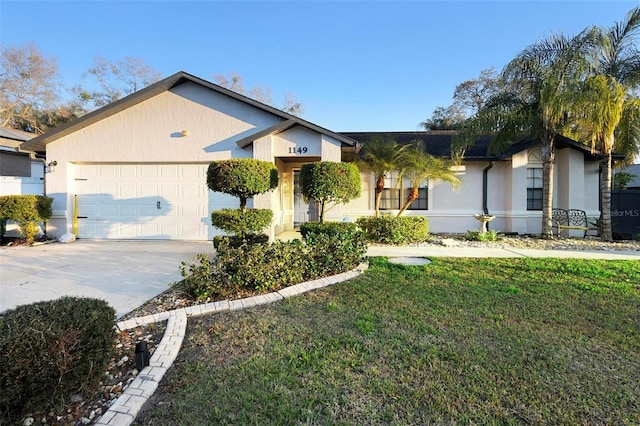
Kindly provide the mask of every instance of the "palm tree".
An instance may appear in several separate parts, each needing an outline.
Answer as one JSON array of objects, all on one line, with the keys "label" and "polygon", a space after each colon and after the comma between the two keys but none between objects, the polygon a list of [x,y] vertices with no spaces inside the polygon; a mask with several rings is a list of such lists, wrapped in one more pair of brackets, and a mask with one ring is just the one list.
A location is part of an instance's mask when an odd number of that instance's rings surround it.
[{"label": "palm tree", "polygon": [[595,50],[597,63],[594,73],[585,79],[578,105],[578,116],[590,134],[590,142],[592,149],[597,150],[604,156],[602,163],[603,172],[600,180],[602,239],[612,242],[611,213],[612,157],[613,151],[637,155],[640,138],[640,130],[638,126],[638,99],[631,96],[630,90],[640,84],[640,54],[635,46],[635,40],[640,30],[640,6],[630,11],[622,22],[618,22],[611,28],[599,31],[598,43]]},{"label": "palm tree", "polygon": [[450,183],[455,188],[459,188],[460,182],[452,168],[453,162],[446,159],[434,157],[427,152],[423,143],[412,143],[403,154],[398,181],[400,186],[406,180],[410,183],[411,187],[409,194],[405,203],[397,214],[398,218],[419,196],[419,189],[422,184],[429,181],[440,180]]},{"label": "palm tree", "polygon": [[454,140],[452,152],[462,155],[465,147],[473,144],[477,136],[491,135],[493,139],[489,149],[491,153],[500,153],[510,144],[524,138],[540,139],[543,164],[543,201],[541,235],[545,238],[552,238],[553,170],[555,159],[555,139],[566,132],[571,116],[566,113],[576,92],[575,88],[584,76],[589,67],[588,53],[594,37],[592,30],[586,30],[575,37],[567,37],[561,34],[553,35],[529,46],[518,55],[506,66],[501,75],[506,89],[490,98],[482,109],[468,120]]},{"label": "palm tree", "polygon": [[399,167],[403,154],[406,149],[406,145],[400,145],[394,140],[387,140],[377,137],[363,143],[360,158],[357,162],[358,167],[369,172],[373,173],[376,181],[375,214],[377,218],[379,215],[379,208],[385,184],[384,180],[387,175],[395,170]]}]

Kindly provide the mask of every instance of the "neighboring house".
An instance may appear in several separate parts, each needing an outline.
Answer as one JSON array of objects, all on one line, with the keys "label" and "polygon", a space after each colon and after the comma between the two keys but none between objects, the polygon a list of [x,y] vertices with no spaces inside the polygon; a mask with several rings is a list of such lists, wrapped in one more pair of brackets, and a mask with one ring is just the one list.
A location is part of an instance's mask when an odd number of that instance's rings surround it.
[{"label": "neighboring house", "polygon": [[24,195],[31,194],[42,195],[44,192],[44,156],[39,156],[31,152],[23,152],[19,150],[21,144],[33,138],[35,134],[8,128],[0,127],[0,195]]},{"label": "neighboring house", "polygon": [[[186,73],[179,72],[142,90],[22,144],[23,150],[46,151],[47,162],[57,162],[55,170],[47,175],[47,195],[54,198],[52,219],[48,223],[48,233],[54,237],[74,230],[74,217],[77,217],[77,234],[81,238],[208,240],[219,233],[209,224],[212,209],[238,207],[238,198],[209,191],[206,185],[206,172],[210,161],[231,158],[253,158],[274,162],[280,173],[280,184],[276,190],[256,197],[249,206],[274,210],[274,222],[269,232],[272,237],[313,218],[313,211],[301,196],[298,181],[300,167],[305,163],[323,160],[351,162],[365,140],[375,133],[336,133]],[[540,149],[536,142],[520,142],[501,157],[486,156],[486,145],[481,143],[467,151],[464,162],[456,169],[463,185],[457,192],[445,183],[433,182],[421,191],[421,197],[407,213],[428,216],[432,232],[462,232],[480,227],[473,214],[487,212],[498,217],[491,224],[492,229],[522,233],[539,233],[541,218],[541,172]],[[598,217],[598,162],[588,149],[568,139],[562,139],[557,143],[554,193],[557,207],[584,209],[589,216]],[[362,197],[327,211],[327,220],[340,220],[374,214],[374,176],[362,173]],[[448,155],[452,132],[402,132],[388,134],[402,142],[423,138],[434,155]],[[394,186],[394,177],[390,175],[383,207],[389,212],[397,211],[403,193]],[[483,175],[487,183],[483,193]]]},{"label": "neighboring house", "polygon": [[626,189],[640,190],[640,164],[634,164],[622,168],[615,171],[615,173],[622,172],[626,172],[636,176],[636,177],[627,184]]},{"label": "neighboring house", "polygon": [[[0,196],[7,195],[44,195],[44,175],[45,161],[44,156],[31,152],[24,152],[19,149],[21,144],[33,138],[35,134],[5,127],[0,127]],[[10,220],[6,226],[5,236],[19,237],[16,224]]]}]

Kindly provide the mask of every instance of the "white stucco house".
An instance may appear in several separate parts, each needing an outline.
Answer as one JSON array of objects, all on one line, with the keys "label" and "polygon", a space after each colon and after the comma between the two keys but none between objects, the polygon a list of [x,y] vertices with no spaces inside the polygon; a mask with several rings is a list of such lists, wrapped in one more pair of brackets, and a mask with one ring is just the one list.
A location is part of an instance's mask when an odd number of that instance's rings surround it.
[{"label": "white stucco house", "polygon": [[[210,223],[210,212],[215,209],[239,206],[236,198],[209,191],[206,185],[206,171],[210,161],[232,158],[252,158],[274,162],[280,173],[280,186],[272,192],[255,197],[251,206],[274,210],[274,221],[269,232],[272,237],[309,219],[310,207],[302,200],[297,183],[298,171],[303,164],[322,160],[351,162],[365,140],[377,134],[371,133],[337,133],[251,99],[184,72],[179,72],[142,90],[22,144],[23,151],[46,152],[46,162],[56,162],[56,168],[46,175],[47,195],[54,198],[53,215],[46,228],[52,237],[75,231],[79,238],[115,239],[161,239],[208,240],[219,233]],[[486,147],[480,143],[468,152],[463,163],[457,170],[463,186],[456,192],[447,184],[432,182],[421,191],[421,197],[406,214],[424,215],[429,218],[432,232],[462,232],[479,228],[473,214],[487,212],[496,216],[491,228],[507,232],[540,233],[541,167],[539,146],[533,141],[522,141],[501,156],[486,156]],[[598,161],[587,148],[563,138],[557,148],[554,198],[558,207],[584,209],[589,216],[598,216]],[[327,212],[327,220],[340,220],[373,214],[375,189],[373,177],[363,172],[361,198]],[[434,155],[446,155],[452,134],[448,132],[391,132],[401,142],[423,138]],[[389,212],[397,211],[402,190],[395,187],[390,175],[383,206]]]}]

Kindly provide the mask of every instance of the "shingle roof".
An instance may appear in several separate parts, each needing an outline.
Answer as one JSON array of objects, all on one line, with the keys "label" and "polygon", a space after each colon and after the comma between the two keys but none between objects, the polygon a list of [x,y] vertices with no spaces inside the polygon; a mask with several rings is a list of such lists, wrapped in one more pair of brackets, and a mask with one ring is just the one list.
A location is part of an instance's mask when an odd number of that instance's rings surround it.
[{"label": "shingle roof", "polygon": [[628,183],[627,188],[640,188],[640,164],[635,164],[628,166],[621,169],[616,172],[627,172],[636,175],[636,177],[632,181]]},{"label": "shingle roof", "polygon": [[22,143],[31,139],[35,136],[35,134],[15,129],[3,127],[0,127],[0,146],[15,148],[19,147]]},{"label": "shingle roof", "polygon": [[[342,132],[342,134],[363,143],[373,138],[393,139],[400,144],[406,144],[415,141],[422,141],[431,155],[439,157],[451,157],[451,141],[456,131],[450,130],[434,131],[392,132]],[[539,140],[533,139],[523,139],[511,145],[501,155],[487,155],[488,148],[491,142],[491,137],[479,137],[474,145],[465,150],[464,159],[468,161],[481,160],[504,160],[517,153],[539,144]],[[572,148],[584,153],[587,159],[598,160],[598,155],[592,153],[589,147],[565,137],[560,136],[556,140],[556,149]]]},{"label": "shingle roof", "polygon": [[46,144],[120,112],[139,103],[187,82],[194,83],[278,116],[285,120],[292,120],[296,124],[330,136],[349,146],[356,146],[356,141],[346,136],[329,130],[270,106],[185,72],[181,71],[129,95],[115,102],[96,110],[68,123],[58,127],[23,144],[22,148],[34,151],[45,151]]}]

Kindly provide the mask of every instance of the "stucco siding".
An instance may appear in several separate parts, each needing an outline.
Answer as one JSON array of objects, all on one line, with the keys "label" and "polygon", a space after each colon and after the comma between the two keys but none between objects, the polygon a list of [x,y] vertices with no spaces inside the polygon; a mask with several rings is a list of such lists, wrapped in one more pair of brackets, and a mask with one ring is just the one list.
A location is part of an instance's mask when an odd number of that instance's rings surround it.
[{"label": "stucco siding", "polygon": [[320,157],[322,153],[322,142],[321,135],[308,129],[300,127],[294,127],[274,136],[273,143],[273,152],[275,157],[298,157],[315,156]]}]

